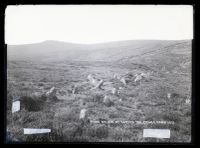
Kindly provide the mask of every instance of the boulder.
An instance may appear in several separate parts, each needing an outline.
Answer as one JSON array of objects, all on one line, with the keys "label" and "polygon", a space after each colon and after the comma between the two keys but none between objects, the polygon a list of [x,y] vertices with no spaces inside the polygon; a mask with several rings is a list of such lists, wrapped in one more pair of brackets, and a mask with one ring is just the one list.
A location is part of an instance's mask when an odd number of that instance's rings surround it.
[{"label": "boulder", "polygon": [[87,78],[92,85],[95,86],[94,89],[100,88],[101,90],[101,86],[102,86],[104,82],[101,78],[101,80],[99,80],[95,78],[90,74],[90,76],[89,74]]},{"label": "boulder", "polygon": [[111,100],[108,96],[105,96],[103,100],[103,103],[108,107],[109,107],[114,104],[113,103]]},{"label": "boulder", "polygon": [[142,76],[140,75],[136,75],[136,77],[134,81],[136,82],[141,80],[142,78]]}]

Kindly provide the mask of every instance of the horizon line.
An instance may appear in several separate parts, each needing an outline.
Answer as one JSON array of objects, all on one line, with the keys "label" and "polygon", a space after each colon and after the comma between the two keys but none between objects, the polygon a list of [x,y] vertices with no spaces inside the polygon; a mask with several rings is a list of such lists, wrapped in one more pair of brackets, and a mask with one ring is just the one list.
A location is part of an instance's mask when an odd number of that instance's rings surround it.
[{"label": "horizon line", "polygon": [[49,39],[51,40],[46,40],[38,42],[25,43],[19,44],[11,44],[5,43],[3,44],[12,45],[10,46],[15,45],[13,46],[18,45],[27,45],[34,44],[38,44],[46,42],[60,42],[72,44],[75,44],[88,45],[102,44],[114,42],[130,41],[179,41],[190,40],[194,40],[192,39],[136,39],[130,40],[132,39],[126,40],[115,40],[111,41],[99,42],[89,43],[75,42],[58,40],[53,40]]}]

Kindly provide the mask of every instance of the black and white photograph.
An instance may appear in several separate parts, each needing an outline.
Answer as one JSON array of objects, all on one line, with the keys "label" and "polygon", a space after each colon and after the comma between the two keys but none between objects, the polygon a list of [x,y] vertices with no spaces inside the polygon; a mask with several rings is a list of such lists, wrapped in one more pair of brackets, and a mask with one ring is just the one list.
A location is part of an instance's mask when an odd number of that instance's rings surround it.
[{"label": "black and white photograph", "polygon": [[150,143],[191,143],[192,137],[192,59],[193,27],[193,5],[119,5],[7,5],[5,12],[5,40],[7,56],[6,138],[6,143],[41,142],[51,143],[62,142],[91,142]]}]

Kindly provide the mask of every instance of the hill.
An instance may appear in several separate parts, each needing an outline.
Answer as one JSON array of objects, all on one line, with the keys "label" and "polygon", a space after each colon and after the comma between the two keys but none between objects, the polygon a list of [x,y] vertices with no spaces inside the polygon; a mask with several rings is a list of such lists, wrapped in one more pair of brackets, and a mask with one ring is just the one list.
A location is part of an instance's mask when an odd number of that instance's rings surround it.
[{"label": "hill", "polygon": [[170,41],[148,40],[150,41],[145,40],[139,41],[135,40],[131,41],[120,41],[112,42],[97,44],[76,44],[64,42],[54,41],[47,41],[39,43],[22,45],[8,45],[7,54],[8,60],[12,59],[13,60],[38,60],[45,61],[52,60],[54,61],[61,60],[87,61],[112,61],[121,60],[132,57],[152,52],[159,50],[164,50],[169,47],[180,45],[186,45],[191,42],[189,40],[177,41]]}]

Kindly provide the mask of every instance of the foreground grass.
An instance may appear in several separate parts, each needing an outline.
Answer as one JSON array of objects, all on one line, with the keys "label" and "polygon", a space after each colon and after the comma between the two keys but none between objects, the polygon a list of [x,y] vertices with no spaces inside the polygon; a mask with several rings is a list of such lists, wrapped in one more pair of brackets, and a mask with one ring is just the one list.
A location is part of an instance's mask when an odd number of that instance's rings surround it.
[{"label": "foreground grass", "polygon": [[[41,63],[25,61],[9,61],[8,63],[7,122],[7,128],[19,141],[66,142],[80,141],[89,142],[190,142],[191,138],[191,104],[186,104],[185,100],[191,97],[191,89],[190,64],[186,63],[191,61],[189,54],[174,54],[167,52],[165,53],[156,53],[154,57],[150,56],[141,57],[137,59],[128,59],[131,61],[123,61],[118,63],[106,62],[70,62],[64,61],[56,63]],[[102,124],[83,122],[79,119],[80,109],[87,108],[87,114],[91,121],[98,121],[102,119],[109,121],[173,121],[174,124],[124,124],[120,123],[110,124]],[[143,138],[142,133],[144,128],[159,128],[170,129],[171,133],[170,139]],[[48,101],[43,97],[34,97],[30,94],[36,93],[41,95],[47,91],[55,85],[59,96],[63,99],[56,101]],[[105,81],[102,89],[92,90],[92,86],[86,79],[88,74],[95,74],[96,77]],[[27,135],[23,135],[23,128],[49,128],[53,131],[47,134]],[[21,111],[11,114],[12,96],[20,96],[24,98]],[[149,73],[149,76],[143,79],[139,82],[135,84],[133,75],[139,72]],[[114,79],[113,76],[116,73],[125,77],[128,81],[126,86]],[[102,101],[105,95],[112,99],[113,103],[111,106],[106,106]],[[111,94],[112,87],[122,87],[118,95]],[[77,86],[77,94],[72,94],[71,90],[73,86]],[[168,98],[166,93],[171,93],[172,97]]]}]

